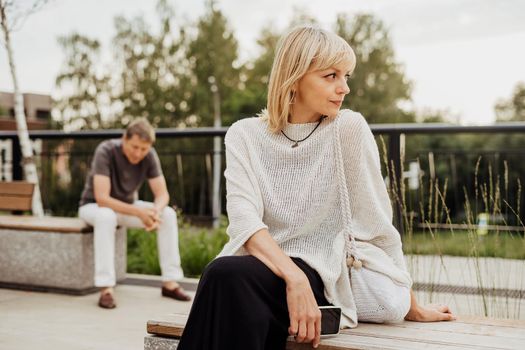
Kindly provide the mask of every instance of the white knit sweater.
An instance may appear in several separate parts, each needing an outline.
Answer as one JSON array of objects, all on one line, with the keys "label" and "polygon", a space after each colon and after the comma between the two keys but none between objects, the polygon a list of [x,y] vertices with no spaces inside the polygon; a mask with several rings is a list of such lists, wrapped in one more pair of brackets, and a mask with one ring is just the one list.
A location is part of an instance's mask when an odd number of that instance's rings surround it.
[{"label": "white knit sweater", "polygon": [[[355,238],[357,255],[365,267],[389,276],[396,283],[410,287],[412,283],[404,262],[400,237],[392,222],[392,212],[391,205],[381,173],[378,149],[372,134],[365,120],[360,114],[343,109],[335,119],[325,119],[310,137],[296,147],[280,133],[276,134],[269,131],[264,118],[249,118],[238,121],[229,128],[225,138],[227,166],[225,172],[227,191],[227,209],[229,220],[228,234],[231,238],[218,256],[247,254],[243,246],[247,239],[258,230],[266,228],[280,247],[288,256],[300,258],[317,271],[324,282],[326,299],[343,310],[342,327],[353,327],[357,325],[356,309],[346,264],[345,235],[351,234]],[[290,124],[283,130],[291,139],[302,139],[311,132],[317,123]]]}]

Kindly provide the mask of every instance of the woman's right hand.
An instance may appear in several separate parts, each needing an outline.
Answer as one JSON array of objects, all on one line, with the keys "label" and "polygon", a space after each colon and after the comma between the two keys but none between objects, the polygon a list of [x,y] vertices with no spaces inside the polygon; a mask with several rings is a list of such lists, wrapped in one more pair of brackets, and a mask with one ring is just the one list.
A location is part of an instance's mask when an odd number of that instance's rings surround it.
[{"label": "woman's right hand", "polygon": [[308,279],[302,270],[298,269],[298,272],[294,274],[291,278],[286,279],[286,284],[287,302],[290,321],[289,334],[295,336],[296,341],[300,343],[312,343],[313,347],[317,348],[320,342],[321,322],[321,313],[319,309]]},{"label": "woman's right hand", "polygon": [[304,272],[295,264],[291,258],[284,253],[271,236],[267,229],[261,229],[252,235],[246,242],[244,246],[248,252],[256,257],[266,265],[273,272],[284,280],[286,284],[286,293],[290,324],[288,330],[290,335],[295,336],[297,342],[304,343],[312,343],[314,348],[317,348],[320,342],[321,322],[321,314],[308,279]]}]

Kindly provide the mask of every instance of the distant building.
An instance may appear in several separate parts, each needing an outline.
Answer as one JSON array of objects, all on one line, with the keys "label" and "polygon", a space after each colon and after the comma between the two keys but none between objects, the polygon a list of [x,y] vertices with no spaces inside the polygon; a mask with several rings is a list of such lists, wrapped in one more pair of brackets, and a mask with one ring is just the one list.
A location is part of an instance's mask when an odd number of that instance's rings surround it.
[{"label": "distant building", "polygon": [[[51,125],[51,111],[52,101],[49,95],[27,93],[23,95],[27,126],[29,130],[38,130],[49,129]],[[22,179],[22,170],[20,164],[20,155],[15,153],[11,140],[0,140],[0,181],[3,180],[9,181]],[[14,108],[14,93],[0,92],[0,131],[8,131],[17,129]],[[42,153],[42,144],[41,140],[33,140],[32,142],[34,151],[37,156]]]},{"label": "distant building", "polygon": [[[26,93],[23,94],[27,125],[29,130],[34,130],[47,129],[50,127],[51,117],[51,109],[52,101],[50,96],[41,94]],[[16,130],[16,123],[14,109],[14,93],[0,92],[0,130]]]}]

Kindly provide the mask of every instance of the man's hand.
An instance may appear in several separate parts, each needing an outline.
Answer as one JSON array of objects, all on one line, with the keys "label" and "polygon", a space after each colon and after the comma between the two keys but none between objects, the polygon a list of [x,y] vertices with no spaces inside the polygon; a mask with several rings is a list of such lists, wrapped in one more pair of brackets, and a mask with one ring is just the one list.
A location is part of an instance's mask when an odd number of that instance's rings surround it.
[{"label": "man's hand", "polygon": [[158,227],[160,223],[160,217],[156,209],[154,208],[138,208],[138,215],[136,215],[140,218],[144,225],[146,230],[148,231],[152,231],[158,228]]},{"label": "man's hand", "polygon": [[287,301],[290,321],[289,334],[295,336],[297,343],[312,343],[313,347],[317,348],[320,342],[321,322],[321,313],[319,309],[307,277],[302,271],[299,271],[296,277],[291,280],[286,280],[286,285]]},{"label": "man's hand", "polygon": [[424,306],[418,306],[415,308],[411,308],[409,312],[405,317],[405,320],[421,322],[449,321],[456,320],[456,316],[452,313],[448,306],[443,304],[431,304]]}]

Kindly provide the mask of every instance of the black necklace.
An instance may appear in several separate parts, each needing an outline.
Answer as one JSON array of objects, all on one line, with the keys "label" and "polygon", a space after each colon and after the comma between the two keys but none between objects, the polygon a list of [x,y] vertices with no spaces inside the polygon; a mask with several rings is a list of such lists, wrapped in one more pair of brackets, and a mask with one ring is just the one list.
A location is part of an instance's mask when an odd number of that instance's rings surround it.
[{"label": "black necklace", "polygon": [[285,134],[283,130],[281,130],[281,133],[289,140],[295,143],[291,146],[293,148],[298,147],[300,141],[301,142],[302,142],[309,138],[313,133],[319,126],[323,120],[326,116],[321,116],[321,118],[313,130],[304,138],[300,140],[296,140],[292,139]]}]

